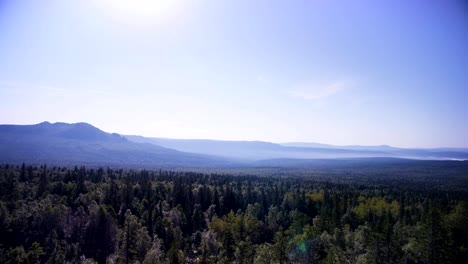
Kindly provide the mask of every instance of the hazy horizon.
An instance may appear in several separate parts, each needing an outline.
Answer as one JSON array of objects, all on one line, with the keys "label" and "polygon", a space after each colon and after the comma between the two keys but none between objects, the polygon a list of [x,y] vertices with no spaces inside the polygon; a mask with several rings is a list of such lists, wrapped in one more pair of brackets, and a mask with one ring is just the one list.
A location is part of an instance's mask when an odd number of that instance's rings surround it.
[{"label": "hazy horizon", "polygon": [[[305,144],[318,145],[316,147],[320,148],[320,145],[335,147],[387,147],[407,149],[442,149],[446,148],[461,149],[468,149],[464,147],[451,147],[441,146],[428,148],[420,147],[402,147],[393,145],[385,144],[366,145],[356,144],[338,145],[338,144],[322,142],[310,141],[285,141],[281,142],[269,141],[260,139],[248,140],[225,139],[207,138],[197,138],[189,137],[185,138],[165,137],[147,135],[137,134],[124,134],[117,131],[107,131],[95,126],[91,123],[82,121],[78,122],[65,122],[61,121],[51,122],[47,120],[41,122],[33,124],[15,124],[11,123],[5,124],[0,124],[1,125],[20,125],[18,126],[27,125],[38,125],[42,123],[46,123],[55,124],[55,123],[70,124],[70,125],[80,123],[88,124],[97,128],[101,130],[106,133],[116,133],[122,136],[140,137],[149,138],[160,139],[177,140],[214,141],[237,142],[261,142],[277,144],[298,144],[298,148],[300,144]],[[315,146],[303,146],[306,147],[313,147]]]},{"label": "hazy horizon", "polygon": [[30,1],[0,1],[0,74],[0,124],[36,124],[44,121],[73,123],[86,122],[107,132],[140,136],[188,139],[241,140],[277,142],[309,142],[336,145],[387,145],[406,148],[468,148],[467,98],[468,68],[468,6],[460,1],[294,1],[230,1],[138,0]]}]

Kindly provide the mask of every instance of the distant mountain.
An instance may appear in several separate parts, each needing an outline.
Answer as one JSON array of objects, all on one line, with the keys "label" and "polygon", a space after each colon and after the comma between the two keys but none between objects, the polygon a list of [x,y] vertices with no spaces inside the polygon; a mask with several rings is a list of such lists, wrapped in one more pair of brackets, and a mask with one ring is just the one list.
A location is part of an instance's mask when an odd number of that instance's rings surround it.
[{"label": "distant mountain", "polygon": [[0,125],[0,163],[9,162],[18,163],[22,162],[39,164],[44,163],[69,164],[102,164],[129,166],[155,167],[166,166],[216,166],[230,164],[227,160],[200,154],[186,153],[152,144],[143,144],[130,141],[118,134],[107,133],[87,123],[77,123],[73,124],[44,122],[36,125]]},{"label": "distant mountain", "polygon": [[143,168],[174,167],[223,167],[268,166],[316,166],[322,163],[324,159],[335,159],[337,163],[342,163],[346,160],[359,158],[362,165],[362,159],[383,159],[394,158],[440,160],[468,160],[468,150],[462,149],[441,148],[437,149],[405,149],[386,146],[336,146],[314,143],[290,143],[280,144],[258,141],[232,141],[153,138],[138,136],[122,136],[118,134],[105,132],[87,123],[77,123],[73,124],[44,122],[36,125],[0,125],[0,163],[26,163],[39,164],[43,163],[64,165],[69,164],[102,165]]},{"label": "distant mountain", "polygon": [[177,139],[155,138],[150,138],[139,136],[124,136],[132,141],[140,143],[149,143],[187,152],[200,153],[210,155],[222,156],[235,159],[246,160],[252,160],[266,158],[270,158],[271,154],[268,153],[278,153],[284,148],[279,145],[273,143],[256,141],[228,141],[193,139]]},{"label": "distant mountain", "polygon": [[408,158],[419,159],[445,159],[449,160],[456,159],[467,159],[468,153],[468,148],[429,148],[425,149],[419,148],[399,148],[386,145],[370,146],[351,145],[349,146],[339,146],[315,143],[293,142],[289,143],[282,143],[281,145],[285,146],[306,147],[310,147],[319,146],[323,148],[336,149],[341,149],[363,151],[378,151],[386,153],[390,157]]},{"label": "distant mountain", "polygon": [[397,148],[386,145],[372,146],[361,146],[357,145],[343,146],[338,146],[334,145],[317,143],[295,142],[290,142],[286,143],[282,143],[279,145],[293,147],[298,147],[327,148],[338,149],[359,150],[365,150],[382,151],[386,151],[393,150],[397,149]]},{"label": "distant mountain", "polygon": [[290,143],[278,144],[269,142],[255,141],[232,141],[210,140],[185,139],[150,138],[139,136],[125,136],[132,141],[142,143],[149,143],[181,151],[211,155],[246,161],[257,160],[296,159],[325,159],[358,158],[373,158],[377,157],[384,158],[428,159],[433,159],[437,160],[442,159],[468,159],[468,152],[463,149],[402,149],[384,145],[382,146],[337,146],[315,143]]},{"label": "distant mountain", "polygon": [[301,168],[336,168],[345,168],[366,166],[367,167],[374,165],[405,164],[410,163],[414,165],[416,161],[417,162],[432,162],[434,161],[404,159],[396,158],[377,157],[375,158],[352,158],[330,159],[270,159],[257,161],[251,165],[257,167],[278,167]]}]

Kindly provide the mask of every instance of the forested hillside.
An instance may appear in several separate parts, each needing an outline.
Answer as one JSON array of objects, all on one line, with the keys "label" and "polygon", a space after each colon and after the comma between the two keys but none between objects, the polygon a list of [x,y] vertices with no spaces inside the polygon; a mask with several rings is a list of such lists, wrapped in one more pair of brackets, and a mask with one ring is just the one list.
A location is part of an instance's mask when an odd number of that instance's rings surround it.
[{"label": "forested hillside", "polygon": [[33,164],[49,163],[72,166],[76,164],[99,165],[134,167],[157,168],[171,166],[181,167],[186,166],[225,166],[231,164],[225,159],[203,155],[182,152],[150,144],[138,144],[130,141],[118,134],[105,132],[87,123],[54,123],[44,122],[36,125],[0,125],[0,163],[18,163],[27,162]]},{"label": "forested hillside", "polygon": [[125,168],[144,168],[148,169],[194,167],[236,167],[243,166],[247,167],[264,166],[295,166],[299,164],[315,163],[317,159],[398,158],[403,158],[429,160],[468,160],[468,149],[407,149],[368,147],[372,149],[350,149],[285,146],[269,142],[255,141],[184,140],[149,138],[138,136],[122,136],[118,134],[105,132],[87,123],[55,123],[43,122],[35,125],[0,125],[0,164],[7,163],[21,164],[23,162],[39,165],[45,163],[72,166],[79,164],[90,166],[107,166]]},{"label": "forested hillside", "polygon": [[[424,167],[405,172],[416,176],[406,178],[396,174],[374,176],[373,170],[337,172],[327,176],[327,172],[307,171],[288,174],[288,169],[276,174],[270,170],[267,178],[263,170],[252,170],[251,175],[233,175],[210,173],[166,171],[135,171],[109,168],[59,167],[45,166],[35,167],[24,165],[0,165],[0,263],[185,263],[465,263],[468,258],[468,210],[467,171],[462,167],[448,171],[449,179]],[[444,184],[449,180],[454,184]]]}]

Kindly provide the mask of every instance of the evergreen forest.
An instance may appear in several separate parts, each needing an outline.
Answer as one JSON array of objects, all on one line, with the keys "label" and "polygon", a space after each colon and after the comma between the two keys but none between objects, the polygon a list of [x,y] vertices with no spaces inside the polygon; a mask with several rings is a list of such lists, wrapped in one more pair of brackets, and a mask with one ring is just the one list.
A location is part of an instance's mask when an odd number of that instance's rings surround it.
[{"label": "evergreen forest", "polygon": [[433,167],[426,165],[403,171],[403,167],[393,166],[377,170],[365,167],[338,171],[261,168],[246,170],[211,171],[207,170],[149,170],[100,167],[59,167],[45,164],[37,166],[4,164],[0,166],[0,263],[293,263],[467,263],[468,257],[468,190],[466,165],[444,167],[437,162]]}]

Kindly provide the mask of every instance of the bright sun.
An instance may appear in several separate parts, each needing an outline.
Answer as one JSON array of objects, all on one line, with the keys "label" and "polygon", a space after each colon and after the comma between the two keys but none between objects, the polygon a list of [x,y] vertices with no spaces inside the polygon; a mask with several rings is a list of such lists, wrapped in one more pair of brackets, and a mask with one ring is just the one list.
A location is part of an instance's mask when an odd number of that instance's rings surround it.
[{"label": "bright sun", "polygon": [[179,15],[182,8],[182,0],[95,0],[99,5],[99,7],[103,9],[115,18],[122,20],[127,20],[127,22],[138,23],[159,23],[164,22]]}]

